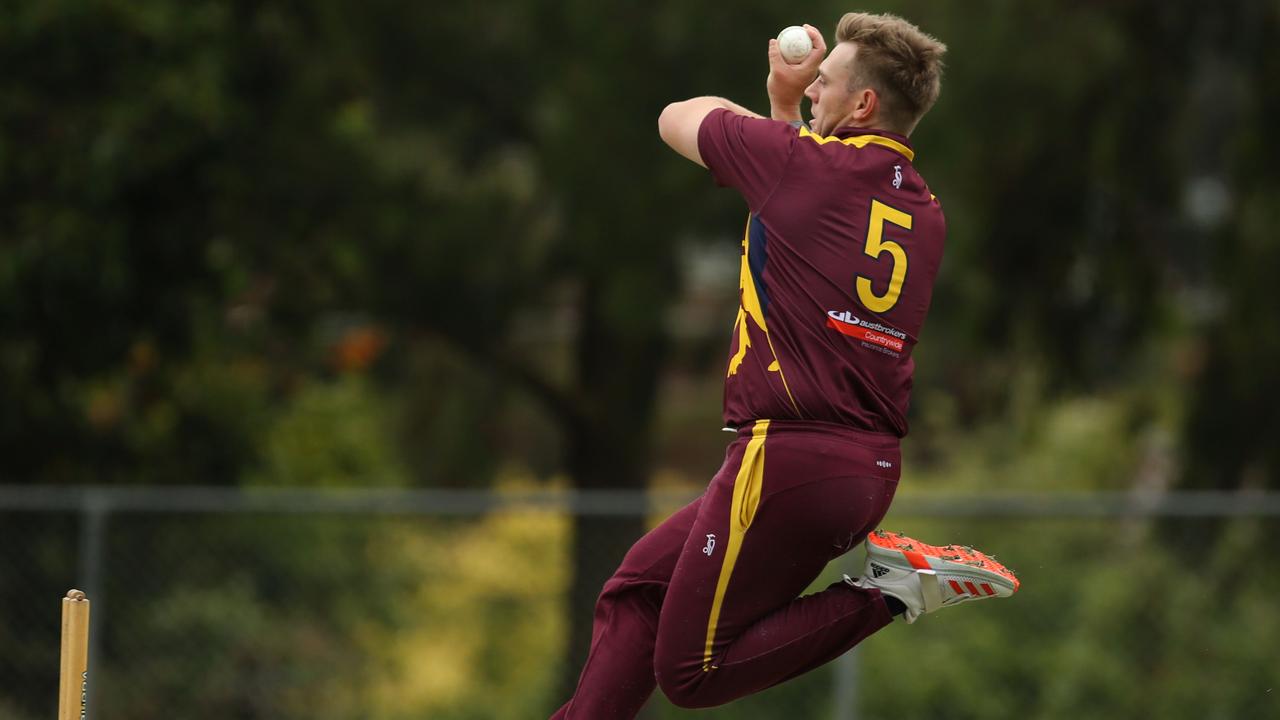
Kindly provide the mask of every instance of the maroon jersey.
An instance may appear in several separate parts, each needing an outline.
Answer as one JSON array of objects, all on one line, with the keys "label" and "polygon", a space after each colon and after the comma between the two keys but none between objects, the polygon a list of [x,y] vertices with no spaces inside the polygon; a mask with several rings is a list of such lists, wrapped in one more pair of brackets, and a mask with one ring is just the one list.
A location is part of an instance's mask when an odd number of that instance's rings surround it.
[{"label": "maroon jersey", "polygon": [[812,420],[837,423],[863,430],[904,436],[914,364],[911,355],[926,316],[943,251],[945,224],[941,208],[911,164],[914,154],[904,137],[883,131],[844,127],[828,138],[780,121],[751,118],[716,109],[703,120],[698,133],[699,153],[718,183],[740,191],[750,211],[742,249],[740,303],[725,385],[724,418],[727,425],[742,426],[755,419]]}]

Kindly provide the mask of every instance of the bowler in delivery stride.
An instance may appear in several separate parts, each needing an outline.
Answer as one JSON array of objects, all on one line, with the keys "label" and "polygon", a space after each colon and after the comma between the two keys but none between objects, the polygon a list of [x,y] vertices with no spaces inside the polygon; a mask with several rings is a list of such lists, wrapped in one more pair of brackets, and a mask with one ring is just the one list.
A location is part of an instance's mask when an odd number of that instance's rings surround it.
[{"label": "bowler in delivery stride", "polygon": [[[750,211],[741,246],[740,305],[725,377],[724,420],[737,434],[704,494],[640,539],[605,585],[596,607],[591,649],[574,695],[552,718],[633,719],[657,685],[675,705],[693,708],[720,705],[796,677],[839,656],[899,616],[911,624],[921,615],[968,600],[1012,596],[1019,584],[1011,572],[981,552],[963,546],[933,546],[877,529],[896,491],[914,363],[911,356],[928,310],[943,251],[945,227],[941,206],[915,168],[908,137],[939,96],[944,45],[897,16],[848,13],[839,21],[831,54],[818,30],[806,25],[815,48],[797,64],[785,63],[775,39],[769,42],[771,118],[764,118],[720,97],[700,97],[670,104],[659,117],[660,136],[678,154],[710,170],[716,182],[740,192]],[[826,564],[865,540],[868,556],[864,575],[801,597]],[[803,124],[799,107],[804,96],[811,102],[811,122]]]}]

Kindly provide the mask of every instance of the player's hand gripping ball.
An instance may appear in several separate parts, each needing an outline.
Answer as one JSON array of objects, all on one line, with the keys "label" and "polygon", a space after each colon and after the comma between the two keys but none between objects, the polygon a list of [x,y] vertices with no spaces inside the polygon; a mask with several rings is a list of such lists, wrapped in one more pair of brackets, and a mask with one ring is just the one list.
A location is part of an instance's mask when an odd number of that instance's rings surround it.
[{"label": "player's hand gripping ball", "polygon": [[779,49],[784,60],[790,64],[797,64],[804,60],[813,49],[813,43],[806,30],[800,26],[789,26],[782,30],[778,36]]}]

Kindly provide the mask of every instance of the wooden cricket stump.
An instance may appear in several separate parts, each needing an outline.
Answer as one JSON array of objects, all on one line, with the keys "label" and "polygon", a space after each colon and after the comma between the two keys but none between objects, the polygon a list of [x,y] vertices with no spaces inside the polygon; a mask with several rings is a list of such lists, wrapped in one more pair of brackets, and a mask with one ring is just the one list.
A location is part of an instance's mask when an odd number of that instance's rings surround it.
[{"label": "wooden cricket stump", "polygon": [[58,720],[82,720],[87,717],[88,679],[88,638],[90,619],[90,603],[83,591],[72,589],[62,601],[61,658]]}]

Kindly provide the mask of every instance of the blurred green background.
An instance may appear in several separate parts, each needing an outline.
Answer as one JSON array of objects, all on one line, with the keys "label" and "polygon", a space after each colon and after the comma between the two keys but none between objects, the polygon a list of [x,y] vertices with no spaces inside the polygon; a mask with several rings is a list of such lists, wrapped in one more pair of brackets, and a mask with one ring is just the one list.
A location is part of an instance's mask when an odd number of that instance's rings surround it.
[{"label": "blurred green background", "polygon": [[[1279,4],[1262,0],[1089,2],[1054,0],[865,3],[499,2],[46,0],[0,3],[0,476],[5,486],[176,486],[528,490],[699,489],[718,467],[727,436],[719,432],[720,386],[735,304],[742,201],[660,144],[655,119],[666,102],[712,93],[764,111],[765,41],[785,25],[812,22],[827,36],[845,10],[897,11],[950,45],[941,99],[912,138],[919,168],[948,213],[949,245],[920,347],[902,494],[1008,491],[1280,491],[1280,181]],[[566,696],[586,644],[593,596],[628,546],[661,512],[614,516],[516,510],[441,518],[190,512],[113,515],[108,522],[94,718],[545,718]],[[896,529],[991,547],[1024,576],[1019,596],[880,634],[859,649],[860,717],[1280,718],[1277,518],[933,519],[890,515]],[[57,599],[84,574],[77,513],[0,510],[0,719],[51,717],[57,673]],[[705,717],[832,717],[832,671],[824,670]],[[648,717],[685,717],[656,698]]]}]

